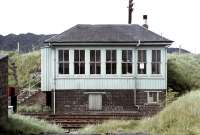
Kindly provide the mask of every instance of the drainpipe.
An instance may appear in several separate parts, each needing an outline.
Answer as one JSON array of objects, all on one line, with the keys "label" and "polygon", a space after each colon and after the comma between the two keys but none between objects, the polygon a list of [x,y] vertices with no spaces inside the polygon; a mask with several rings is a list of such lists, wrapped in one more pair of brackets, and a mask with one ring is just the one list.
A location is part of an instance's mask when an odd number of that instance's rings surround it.
[{"label": "drainpipe", "polygon": [[56,100],[55,99],[56,95],[55,97],[56,91],[56,63],[57,65],[56,60],[56,51],[54,47],[54,93],[53,91],[54,95],[54,107],[53,111],[54,110],[53,112],[54,116],[56,112],[55,110],[56,106],[55,107]]},{"label": "drainpipe", "polygon": [[[54,83],[53,81],[54,84],[53,93],[53,113],[55,116],[55,107],[56,109],[55,102],[56,102],[55,99],[56,83],[56,51],[54,47],[53,51],[54,49],[54,62],[53,60],[54,64],[53,62],[54,66],[54,75],[53,79]],[[49,43],[49,47],[52,48],[53,48],[51,45],[51,43]]]},{"label": "drainpipe", "polygon": [[137,102],[136,97],[137,99],[136,95],[137,91],[137,58],[136,60],[137,56],[137,50],[141,43],[139,39],[135,49],[135,59],[134,57],[135,63],[135,68],[134,66],[135,72],[135,78],[134,76],[135,80],[135,84],[134,97],[134,104],[139,110],[139,107],[136,102]]}]

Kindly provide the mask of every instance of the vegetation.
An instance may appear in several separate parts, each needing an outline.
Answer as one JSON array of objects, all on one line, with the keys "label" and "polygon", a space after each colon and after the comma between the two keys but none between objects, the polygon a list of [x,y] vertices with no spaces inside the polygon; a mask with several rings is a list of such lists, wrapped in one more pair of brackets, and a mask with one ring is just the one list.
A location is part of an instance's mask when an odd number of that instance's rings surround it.
[{"label": "vegetation", "polygon": [[27,88],[30,86],[28,85],[35,87],[39,87],[40,85],[40,74],[41,70],[40,65],[40,51],[36,51],[29,53],[21,54],[14,52],[0,52],[1,53],[9,55],[9,86],[13,86],[18,88],[20,89]]},{"label": "vegetation", "polygon": [[182,55],[174,54],[170,54],[168,60],[168,87],[175,91],[179,92],[179,94],[182,94],[193,89],[195,89],[200,88],[200,55],[190,54],[180,54]]},{"label": "vegetation", "polygon": [[18,112],[23,113],[21,112],[26,113],[30,113],[45,112],[49,112],[51,110],[50,107],[44,106],[39,104],[35,104],[30,106],[24,105],[19,105],[17,109]]},{"label": "vegetation", "polygon": [[109,121],[99,125],[95,126],[87,126],[79,132],[84,133],[112,133],[120,131],[121,132],[142,132],[149,133],[153,135],[199,135],[200,133],[200,101],[200,91],[193,91],[179,98],[168,106],[162,111],[158,114],[151,118],[146,118],[140,121]]},{"label": "vegetation", "polygon": [[63,133],[65,132],[64,129],[63,129],[57,125],[53,124],[50,124],[43,120],[39,120],[35,118],[27,116],[24,116],[16,114],[11,114],[13,115],[10,115],[9,119],[7,123],[8,124],[2,124],[1,131],[2,133],[2,131],[8,134],[13,134],[30,135],[36,135],[42,133]]}]

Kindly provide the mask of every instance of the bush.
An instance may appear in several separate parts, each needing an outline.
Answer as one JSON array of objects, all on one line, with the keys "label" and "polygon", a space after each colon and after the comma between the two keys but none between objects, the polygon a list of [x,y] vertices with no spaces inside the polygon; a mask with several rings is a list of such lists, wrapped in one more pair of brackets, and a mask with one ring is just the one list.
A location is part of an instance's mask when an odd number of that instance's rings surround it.
[{"label": "bush", "polygon": [[193,89],[195,89],[200,88],[200,57],[199,55],[189,54],[180,54],[182,55],[175,54],[171,54],[170,56],[169,54],[168,65],[168,87],[182,94]]}]

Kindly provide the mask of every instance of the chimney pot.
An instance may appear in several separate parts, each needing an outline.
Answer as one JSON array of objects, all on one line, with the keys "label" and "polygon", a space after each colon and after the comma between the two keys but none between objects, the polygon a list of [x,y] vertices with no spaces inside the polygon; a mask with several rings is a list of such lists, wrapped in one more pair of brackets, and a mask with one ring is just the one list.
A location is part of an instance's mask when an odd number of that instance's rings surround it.
[{"label": "chimney pot", "polygon": [[144,21],[143,28],[144,26],[147,30],[148,29],[148,25],[147,21],[148,17],[147,15],[143,15],[143,19]]}]

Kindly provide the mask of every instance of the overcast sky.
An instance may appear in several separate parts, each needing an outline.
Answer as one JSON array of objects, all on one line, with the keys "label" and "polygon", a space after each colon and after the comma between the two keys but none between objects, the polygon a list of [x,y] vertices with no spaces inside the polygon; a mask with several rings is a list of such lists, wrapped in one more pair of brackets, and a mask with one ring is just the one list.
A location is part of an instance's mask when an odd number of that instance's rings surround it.
[{"label": "overcast sky", "polygon": [[[56,34],[60,33],[77,24],[127,24],[128,20],[127,5],[128,7],[128,0],[0,0],[0,34],[5,35],[12,33],[16,34],[27,33],[29,32],[39,34]],[[147,13],[148,19],[149,29],[159,34],[161,34],[165,37],[175,41],[175,43],[171,46],[175,47],[179,47],[180,44],[182,48],[184,48],[195,53],[200,53],[200,45],[199,41],[200,37],[200,1],[198,0],[133,0],[135,4],[133,14],[133,23],[139,24],[143,25],[142,15]]]}]

